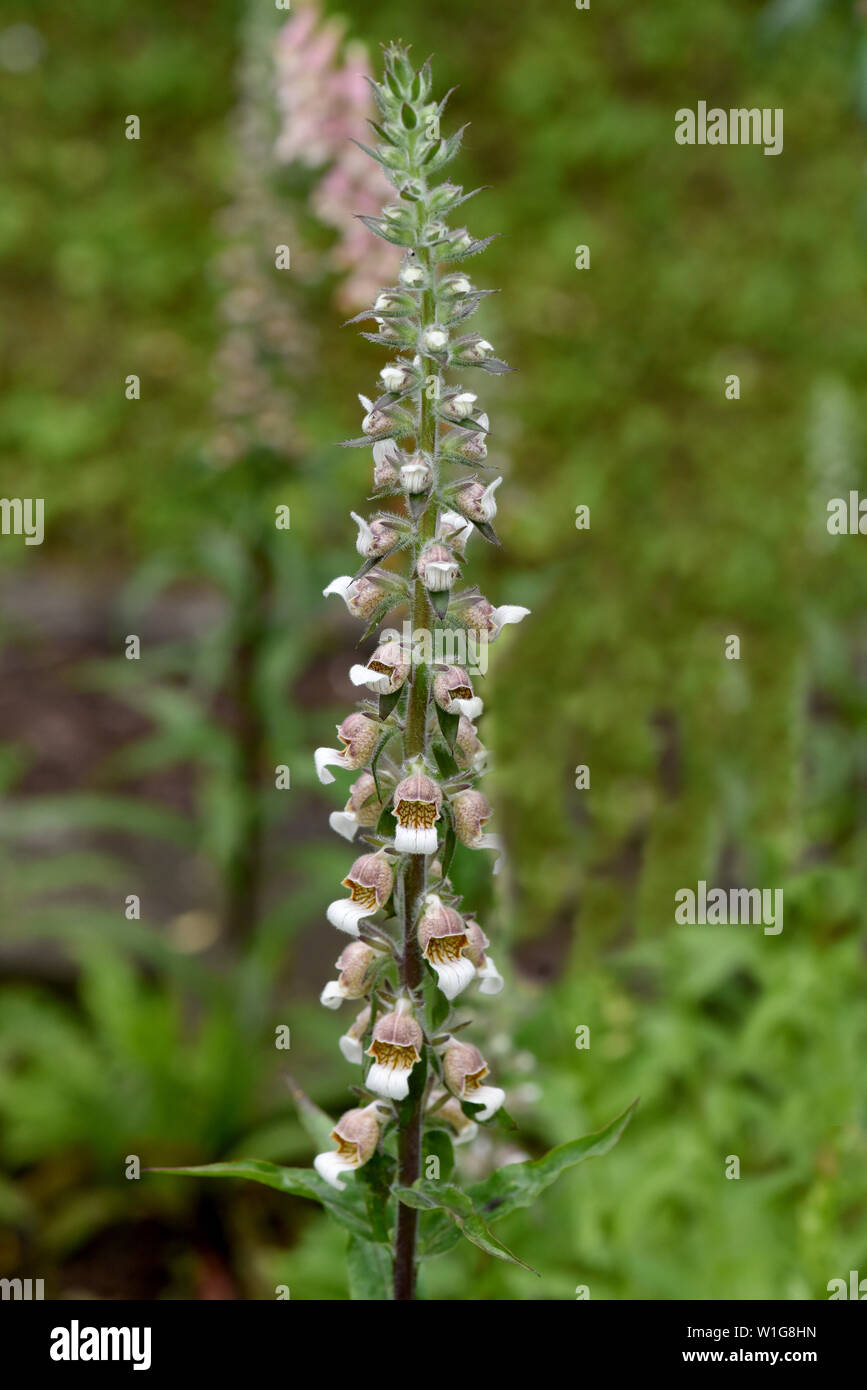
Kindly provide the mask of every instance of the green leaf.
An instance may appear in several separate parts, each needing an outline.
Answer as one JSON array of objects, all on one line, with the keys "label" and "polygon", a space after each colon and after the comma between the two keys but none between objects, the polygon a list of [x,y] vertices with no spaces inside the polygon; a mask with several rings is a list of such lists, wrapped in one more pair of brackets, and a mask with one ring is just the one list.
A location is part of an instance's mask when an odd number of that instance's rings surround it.
[{"label": "green leaf", "polygon": [[391,1255],[383,1245],[370,1242],[353,1235],[348,1242],[347,1262],[350,1296],[353,1301],[390,1301],[393,1297],[392,1281],[393,1277]]},{"label": "green leaf", "polygon": [[317,1152],[332,1147],[331,1135],[334,1128],[334,1123],[330,1116],[316,1105],[301,1089],[291,1076],[287,1074],[286,1080],[302,1126],[316,1147]]},{"label": "green leaf", "polygon": [[435,706],[439,724],[449,750],[453,753],[461,715],[444,709],[435,701]]},{"label": "green leaf", "polygon": [[235,1177],[259,1183],[285,1193],[318,1202],[344,1227],[365,1239],[370,1238],[370,1229],[363,1212],[363,1195],[359,1189],[351,1187],[352,1179],[348,1180],[345,1190],[341,1193],[326,1183],[313,1170],[289,1168],[258,1160],[240,1160],[187,1167],[159,1167],[144,1170],[158,1174],[216,1178]]},{"label": "green leaf", "polygon": [[425,1212],[441,1209],[453,1221],[464,1237],[483,1250],[499,1259],[513,1263],[534,1273],[538,1272],[514,1255],[488,1228],[469,1195],[451,1185],[420,1180],[411,1187],[395,1186],[394,1193],[403,1204]]},{"label": "green leaf", "polygon": [[638,1102],[637,1098],[623,1113],[601,1130],[558,1146],[539,1159],[506,1166],[496,1171],[487,1179],[470,1187],[469,1194],[475,1205],[490,1219],[498,1219],[517,1209],[532,1205],[541,1193],[555,1181],[561,1173],[591,1157],[604,1154],[614,1147],[627,1125]]}]

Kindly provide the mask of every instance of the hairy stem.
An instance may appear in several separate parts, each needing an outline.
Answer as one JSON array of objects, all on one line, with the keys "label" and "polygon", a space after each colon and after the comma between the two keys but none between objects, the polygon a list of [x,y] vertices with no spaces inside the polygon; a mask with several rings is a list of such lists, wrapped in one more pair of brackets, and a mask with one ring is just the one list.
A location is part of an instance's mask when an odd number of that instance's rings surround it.
[{"label": "hairy stem", "polygon": [[[423,963],[415,929],[426,888],[427,864],[425,855],[410,855],[403,873],[403,933],[400,975],[403,989],[413,993],[420,987],[424,974]],[[421,1174],[423,1113],[427,1065],[423,1056],[417,1068],[419,1074],[415,1082],[415,1098],[408,1118],[399,1135],[398,1148],[399,1182],[410,1187]],[[394,1298],[399,1301],[413,1300],[415,1293],[416,1255],[418,1211],[399,1203],[397,1210],[394,1268]],[[429,671],[423,662],[414,665],[405,726],[405,754],[407,758],[423,755],[426,750]],[[437,420],[426,390],[422,385],[419,402],[417,446],[432,459],[436,446]],[[429,626],[431,610],[426,591],[420,579],[415,578],[412,608],[413,633]],[[429,507],[416,524],[416,559],[422,543],[432,535],[436,517]],[[434,311],[434,293],[429,287],[422,298],[419,332],[431,321]],[[420,261],[431,275],[430,252],[421,251]]]}]

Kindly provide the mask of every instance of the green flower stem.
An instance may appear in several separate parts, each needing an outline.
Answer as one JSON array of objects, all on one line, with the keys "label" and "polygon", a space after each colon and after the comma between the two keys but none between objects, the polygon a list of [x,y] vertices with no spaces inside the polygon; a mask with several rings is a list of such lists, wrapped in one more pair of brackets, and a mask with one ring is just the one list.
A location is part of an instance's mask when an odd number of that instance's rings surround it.
[{"label": "green flower stem", "polygon": [[[425,855],[408,856],[403,873],[403,917],[401,982],[405,990],[413,992],[419,988],[424,978],[424,968],[416,932],[416,925],[426,890],[427,864]],[[398,1202],[394,1254],[394,1297],[400,1301],[413,1300],[415,1293],[418,1210]],[[424,1056],[417,1065],[416,1097],[406,1124],[400,1131],[398,1143],[399,1180],[402,1186],[411,1186],[421,1174],[423,1109],[427,1075],[427,1062]],[[420,662],[414,665],[405,728],[405,753],[407,757],[424,755],[427,741],[427,717],[430,677],[426,664]],[[419,396],[417,447],[430,458],[434,457],[437,435],[437,419],[423,381]],[[417,577],[414,583],[412,610],[413,631],[430,627],[431,609],[424,585]],[[432,537],[435,527],[435,508],[429,507],[416,524],[416,559],[424,542]],[[419,335],[435,315],[435,293],[430,285],[422,296]],[[433,270],[429,249],[419,249],[419,262],[432,278]]]}]

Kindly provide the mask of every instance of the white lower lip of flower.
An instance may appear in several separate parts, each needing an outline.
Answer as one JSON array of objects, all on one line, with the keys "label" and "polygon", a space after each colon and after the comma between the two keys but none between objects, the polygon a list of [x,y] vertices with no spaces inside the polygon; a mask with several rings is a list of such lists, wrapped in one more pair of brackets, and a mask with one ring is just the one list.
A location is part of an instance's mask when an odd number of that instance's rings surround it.
[{"label": "white lower lip of flower", "polygon": [[491,636],[495,637],[505,625],[518,623],[531,613],[529,609],[514,605],[504,605],[494,609],[491,615],[494,626],[494,630]]},{"label": "white lower lip of flower", "polygon": [[423,336],[423,341],[426,347],[436,351],[442,349],[446,344],[448,340],[448,334],[442,330],[436,329],[426,330]]},{"label": "white lower lip of flower", "polygon": [[343,768],[347,766],[344,756],[344,750],[322,747],[316,749],[314,753],[314,761],[316,773],[321,784],[328,785],[335,781],[334,776],[327,770],[329,766],[338,766]]},{"label": "white lower lip of flower", "polygon": [[467,393],[455,397],[451,400],[448,407],[451,414],[458,418],[465,418],[471,415],[477,398],[475,395]]},{"label": "white lower lip of flower", "polygon": [[351,576],[339,576],[332,581],[323,591],[323,596],[329,596],[332,594],[339,594],[347,603],[350,595],[349,592],[355,582]]},{"label": "white lower lip of flower", "polygon": [[400,853],[423,854],[427,855],[435,852],[438,844],[438,835],[435,827],[422,827],[402,826],[398,824],[395,834],[395,849]]},{"label": "white lower lip of flower", "polygon": [[457,960],[432,961],[431,964],[437,975],[438,987],[448,1000],[453,1000],[470,984],[476,973],[472,963],[467,959],[462,957]]},{"label": "white lower lip of flower", "polygon": [[480,968],[477,973],[479,984],[480,993],[488,995],[498,994],[503,989],[504,981],[497,968],[491,955],[486,952],[485,965]]},{"label": "white lower lip of flower", "polygon": [[391,689],[391,679],[389,675],[362,665],[358,664],[352,666],[349,673],[350,679],[355,686],[364,685],[372,692],[379,694],[388,694]]},{"label": "white lower lip of flower", "polygon": [[400,479],[402,487],[408,492],[415,494],[424,490],[429,486],[431,476],[429,468],[423,464],[415,465],[407,464],[400,468]]},{"label": "white lower lip of flower", "polygon": [[326,914],[328,922],[339,930],[355,937],[359,936],[359,923],[361,919],[374,913],[377,909],[345,898],[334,901],[329,905]]},{"label": "white lower lip of flower", "polygon": [[384,367],[378,376],[386,390],[392,392],[399,391],[403,385],[406,378],[403,370],[399,367]]},{"label": "white lower lip of flower", "polygon": [[474,696],[468,699],[452,699],[449,703],[449,709],[464,715],[471,721],[475,721],[483,713],[484,705],[480,697]]},{"label": "white lower lip of flower", "polygon": [[330,828],[344,838],[350,841],[354,839],[359,827],[356,816],[352,812],[336,811],[330,814],[329,819]]},{"label": "white lower lip of flower", "polygon": [[409,1090],[409,1081],[411,1068],[398,1068],[373,1061],[365,1080],[366,1086],[378,1095],[395,1100],[402,1100],[407,1097]]},{"label": "white lower lip of flower", "polygon": [[492,849],[496,851],[498,856],[491,872],[495,875],[500,872],[504,854],[504,849],[501,836],[491,833],[481,833],[474,841],[471,847],[475,849]]},{"label": "white lower lip of flower", "polygon": [[337,980],[327,982],[320,996],[320,1003],[327,1008],[332,1009],[336,1009],[340,1007],[346,995]]},{"label": "white lower lip of flower", "polygon": [[428,561],[424,567],[424,584],[429,591],[438,592],[452,588],[458,575],[458,568],[455,564],[445,561]]},{"label": "white lower lip of flower", "polygon": [[501,1088],[482,1085],[464,1097],[470,1104],[481,1104],[484,1108],[478,1112],[477,1119],[482,1122],[488,1119],[503,1105],[505,1098],[505,1091]]},{"label": "white lower lip of flower", "polygon": [[494,495],[496,490],[502,482],[502,477],[498,477],[487,486],[479,501],[479,509],[484,520],[488,522],[494,519],[497,514],[497,504]]},{"label": "white lower lip of flower", "polygon": [[358,1065],[362,1063],[363,1057],[363,1051],[361,1041],[346,1034],[339,1037],[338,1044],[341,1052],[344,1058],[353,1065]]},{"label": "white lower lip of flower", "polygon": [[321,1178],[331,1186],[339,1190],[345,1190],[345,1183],[341,1181],[342,1174],[359,1166],[333,1150],[316,1155],[314,1159],[314,1168]]},{"label": "white lower lip of flower", "polygon": [[473,524],[459,512],[449,510],[440,515],[437,527],[437,537],[448,540],[462,548],[465,547],[473,531]]}]

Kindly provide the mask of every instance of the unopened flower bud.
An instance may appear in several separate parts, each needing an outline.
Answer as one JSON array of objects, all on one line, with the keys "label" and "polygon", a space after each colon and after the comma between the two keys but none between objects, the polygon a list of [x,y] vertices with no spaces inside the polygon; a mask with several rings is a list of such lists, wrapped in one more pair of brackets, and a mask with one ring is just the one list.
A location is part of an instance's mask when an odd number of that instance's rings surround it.
[{"label": "unopened flower bud", "polygon": [[455,419],[464,419],[472,416],[478,397],[473,392],[461,392],[451,397],[447,398],[443,401],[443,412]]},{"label": "unopened flower bud", "polygon": [[410,262],[401,269],[399,276],[400,282],[410,288],[418,288],[424,285],[427,277],[424,269],[418,263]]},{"label": "unopened flower bud", "polygon": [[449,338],[448,330],[435,324],[426,328],[422,335],[422,343],[424,347],[433,352],[441,352],[447,345]]},{"label": "unopened flower bud", "polygon": [[331,903],[327,910],[327,918],[331,925],[355,937],[359,936],[359,923],[363,917],[372,915],[388,901],[394,885],[393,871],[383,854],[379,852],[361,856],[354,863],[343,883],[350,891],[350,899],[340,899]]},{"label": "unopened flower bud", "polygon": [[362,941],[352,941],[342,952],[335,964],[340,973],[338,979],[326,983],[319,1000],[325,1007],[338,1008],[344,999],[359,999],[369,992],[374,965],[381,958],[381,954]]},{"label": "unopened flower bud", "polygon": [[404,1100],[408,1094],[410,1074],[413,1066],[420,1060],[423,1034],[409,1007],[401,1003],[396,1010],[379,1018],[374,1026],[372,1040],[366,1052],[375,1059],[366,1076],[366,1086],[379,1095],[395,1100]]},{"label": "unopened flower bud", "polygon": [[315,750],[314,759],[316,771],[320,782],[327,785],[334,781],[334,777],[327,769],[332,766],[353,770],[363,767],[370,759],[380,735],[380,726],[360,712],[353,712],[337,728],[338,738],[343,746],[339,749],[319,748]]},{"label": "unopened flower bud", "polygon": [[450,1092],[460,1100],[484,1106],[477,1118],[482,1121],[489,1119],[502,1105],[505,1099],[505,1092],[500,1088],[483,1085],[484,1079],[489,1075],[489,1069],[480,1052],[474,1045],[450,1038],[445,1047],[443,1055],[443,1077]]},{"label": "unopened flower bud", "polygon": [[436,783],[423,772],[413,772],[397,785],[393,797],[394,814],[397,821],[395,837],[395,848],[398,853],[429,854],[436,852],[438,841],[436,823],[439,819],[442,802],[442,792]]},{"label": "unopened flower bud", "polygon": [[461,273],[444,276],[438,286],[440,293],[450,297],[461,297],[470,293],[473,287],[468,277]]},{"label": "unopened flower bud", "polygon": [[399,363],[388,365],[381,369],[380,374],[384,390],[392,394],[397,394],[411,385],[413,380],[413,373],[405,366]]},{"label": "unopened flower bud", "polygon": [[451,589],[460,573],[460,566],[451,551],[440,542],[434,541],[426,546],[419,558],[417,566],[418,574],[425,588],[432,592],[439,592]]},{"label": "unopened flower bud", "polygon": [[463,361],[472,362],[481,362],[492,356],[494,351],[493,346],[490,342],[482,338],[475,338],[460,346],[460,356]]},{"label": "unopened flower bud", "polygon": [[336,1151],[327,1151],[316,1156],[314,1160],[315,1171],[330,1185],[340,1190],[345,1186],[341,1176],[346,1172],[361,1167],[372,1158],[377,1149],[383,1118],[375,1102],[369,1106],[349,1110],[339,1119],[330,1136],[337,1146]]},{"label": "unopened flower bud", "polygon": [[438,987],[448,1000],[452,1000],[471,982],[475,974],[475,967],[465,953],[469,940],[463,920],[457,911],[443,904],[437,895],[430,894],[425,899],[424,910],[418,925],[418,940],[423,956],[431,965],[437,975]]}]

